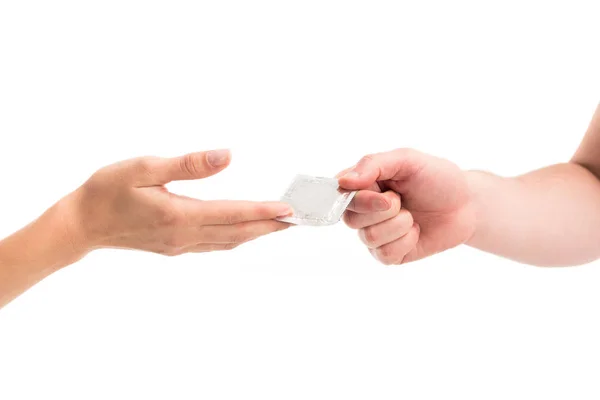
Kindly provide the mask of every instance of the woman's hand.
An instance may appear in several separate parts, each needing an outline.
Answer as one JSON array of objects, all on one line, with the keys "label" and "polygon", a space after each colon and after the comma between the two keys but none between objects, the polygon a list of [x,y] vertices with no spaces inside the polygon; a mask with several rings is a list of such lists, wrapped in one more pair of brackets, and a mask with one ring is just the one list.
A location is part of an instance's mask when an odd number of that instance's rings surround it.
[{"label": "woman's hand", "polygon": [[167,255],[176,255],[188,252],[202,252],[233,249],[241,244],[267,234],[287,228],[289,225],[273,220],[279,216],[286,216],[292,213],[290,206],[279,202],[203,201],[169,193],[164,185],[171,181],[200,179],[216,174],[230,163],[230,151],[218,150],[191,154],[175,158],[144,157],[120,162],[101,169],[79,188],[58,202],[32,223],[0,242],[0,307],[55,271],[80,259],[92,250],[107,247],[142,250]]},{"label": "woman's hand", "polygon": [[74,250],[84,253],[97,248],[110,247],[142,250],[171,256],[189,252],[202,252],[233,249],[239,245],[267,234],[287,228],[289,225],[273,220],[278,217],[289,215],[292,211],[289,205],[280,202],[206,201],[180,196],[169,192],[164,185],[172,181],[206,178],[223,170],[230,163],[230,153],[226,149],[190,154],[175,158],[162,158],[146,157],[124,161],[101,169],[67,199],[75,211],[72,226]]}]

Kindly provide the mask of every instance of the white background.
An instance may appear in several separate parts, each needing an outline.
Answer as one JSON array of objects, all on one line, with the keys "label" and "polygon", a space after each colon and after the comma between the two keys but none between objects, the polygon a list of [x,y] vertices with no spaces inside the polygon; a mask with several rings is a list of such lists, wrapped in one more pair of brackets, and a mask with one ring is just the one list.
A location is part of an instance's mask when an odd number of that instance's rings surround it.
[{"label": "white background", "polygon": [[[200,150],[230,146],[235,154],[230,169],[206,181],[171,185],[172,191],[202,198],[277,200],[295,174],[333,175],[369,153],[410,146],[454,161],[464,168],[486,169],[510,176],[571,158],[600,98],[600,37],[595,2],[335,1],[5,1],[0,2],[0,237],[23,226],[105,164],[140,155],[172,156]],[[136,252],[100,251],[50,277],[0,311],[0,398],[89,399],[93,398],[314,399],[591,399],[600,397],[600,264],[556,270],[523,266],[464,247],[403,267],[385,267],[372,260],[353,232],[340,224],[326,228],[295,228],[227,252],[169,258]]]}]

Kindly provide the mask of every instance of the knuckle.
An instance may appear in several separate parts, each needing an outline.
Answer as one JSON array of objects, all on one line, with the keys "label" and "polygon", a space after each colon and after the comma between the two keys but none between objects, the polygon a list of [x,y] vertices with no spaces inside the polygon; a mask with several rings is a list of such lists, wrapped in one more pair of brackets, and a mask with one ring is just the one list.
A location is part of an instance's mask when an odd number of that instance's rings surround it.
[{"label": "knuckle", "polygon": [[191,154],[187,154],[180,158],[180,168],[186,175],[194,176],[198,175],[200,168],[199,163],[197,163],[195,157]]},{"label": "knuckle", "polygon": [[[247,213],[246,217],[252,216],[254,220],[269,220],[278,216],[272,207],[270,203],[258,203],[251,209],[251,213]],[[244,217],[244,214],[241,215]]]},{"label": "knuckle", "polygon": [[247,219],[258,220],[267,218],[271,216],[272,212],[268,204],[257,203],[248,208],[245,212],[240,211],[237,214],[238,223],[243,222]]},{"label": "knuckle", "polygon": [[368,246],[372,246],[376,244],[379,236],[373,226],[370,226],[360,230],[361,234],[361,235],[364,241]]},{"label": "knuckle", "polygon": [[367,164],[373,161],[374,161],[374,156],[373,154],[369,154],[364,156],[363,156],[359,162],[361,164]]},{"label": "knuckle", "polygon": [[412,215],[412,213],[405,209],[401,209],[399,213],[399,218],[401,218],[401,223],[403,227],[407,228],[407,229],[412,227],[414,223],[414,219]]},{"label": "knuckle", "polygon": [[136,166],[140,171],[146,171],[151,172],[152,168],[152,164],[155,160],[155,158],[151,157],[141,157],[137,159]]},{"label": "knuckle", "polygon": [[401,208],[401,201],[400,197],[396,192],[390,191],[388,192],[388,196],[390,199],[391,203],[390,212],[394,214],[398,214],[400,212]]},{"label": "knuckle", "polygon": [[158,158],[156,157],[146,156],[148,157],[141,157],[136,160],[135,165],[135,173],[146,176],[153,176],[155,164]]},{"label": "knuckle", "polygon": [[130,164],[129,162],[124,164],[124,168],[115,168],[114,173],[115,175],[120,177],[122,180],[130,182],[131,180],[138,181],[153,180],[156,174],[157,164],[156,164],[160,157],[146,156],[133,159]]},{"label": "knuckle", "polygon": [[386,265],[390,265],[394,264],[395,259],[395,255],[393,249],[389,246],[383,246],[379,248],[378,247],[377,252],[379,257],[378,257],[381,262]]},{"label": "knuckle", "polygon": [[357,229],[358,225],[356,220],[357,216],[358,215],[352,212],[346,212],[344,215],[343,219],[345,224],[349,227],[353,229]]},{"label": "knuckle", "polygon": [[403,147],[405,148],[397,148],[394,152],[397,156],[402,157],[407,157],[418,154],[419,153],[416,149],[408,147]]}]

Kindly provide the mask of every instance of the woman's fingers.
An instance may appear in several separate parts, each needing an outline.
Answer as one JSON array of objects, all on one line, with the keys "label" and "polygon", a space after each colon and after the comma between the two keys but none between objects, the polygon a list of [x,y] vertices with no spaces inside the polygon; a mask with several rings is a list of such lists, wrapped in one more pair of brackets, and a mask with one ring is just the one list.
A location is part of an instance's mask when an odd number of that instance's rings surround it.
[{"label": "woman's fingers", "polygon": [[254,221],[231,225],[210,225],[200,227],[196,233],[194,239],[196,243],[229,244],[233,243],[238,244],[250,241],[262,236],[289,228],[292,225],[272,220]]},{"label": "woman's fingers", "polygon": [[276,218],[291,215],[293,211],[290,205],[282,202],[263,202],[241,201],[222,200],[214,201],[204,201],[186,198],[176,198],[174,206],[180,208],[189,224],[198,225],[230,225],[239,224],[245,222],[267,220],[272,220]]},{"label": "woman's fingers", "polygon": [[256,239],[262,236],[289,228],[290,224],[283,223],[276,221],[254,221],[231,225],[213,225],[203,226],[196,229],[190,229],[185,233],[186,237],[185,241],[192,244],[184,246],[173,252],[173,254],[194,253],[228,250],[232,250],[242,244]]},{"label": "woman's fingers", "polygon": [[208,244],[205,243],[192,246],[186,249],[181,253],[200,253],[216,251],[231,250],[238,246],[238,244]]},{"label": "woman's fingers", "polygon": [[[384,211],[378,211],[362,213],[355,211],[347,211],[344,216],[345,223],[350,227],[354,229],[361,229],[369,226],[374,225],[392,218],[398,214],[401,208],[401,203],[400,196],[391,190],[382,194],[381,198],[377,198],[377,202],[382,199],[385,199],[389,204],[389,208]],[[374,202],[375,199],[371,196],[367,199],[367,195],[363,196],[363,200],[359,199],[360,205],[355,205],[355,210],[361,209],[364,210],[369,207],[375,208],[369,201]]]},{"label": "woman's fingers", "polygon": [[231,158],[230,150],[224,149],[192,153],[177,157],[172,158],[150,157],[142,157],[124,161],[111,167],[113,168],[118,167],[122,170],[120,174],[126,178],[136,187],[143,187],[160,186],[173,181],[202,179],[217,174],[229,165]]},{"label": "woman's fingers", "polygon": [[415,249],[419,240],[420,230],[419,225],[414,224],[406,235],[392,242],[374,249],[368,249],[377,260],[386,265],[401,264],[408,258]]},{"label": "woman's fingers", "polygon": [[408,210],[403,209],[394,217],[383,222],[363,228],[359,230],[359,236],[363,243],[369,248],[374,249],[396,240],[406,235],[413,226],[413,218],[411,214]]}]

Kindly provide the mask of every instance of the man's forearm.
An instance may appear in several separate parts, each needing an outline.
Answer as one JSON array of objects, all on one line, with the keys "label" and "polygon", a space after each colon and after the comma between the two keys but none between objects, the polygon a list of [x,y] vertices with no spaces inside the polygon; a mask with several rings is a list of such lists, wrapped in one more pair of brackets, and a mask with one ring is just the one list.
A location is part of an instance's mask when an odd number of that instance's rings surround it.
[{"label": "man's forearm", "polygon": [[516,178],[503,178],[482,172],[474,171],[466,173],[473,194],[477,212],[477,227],[473,236],[466,244],[476,248],[525,263],[543,266],[561,266],[583,264],[594,260],[600,257],[600,188],[600,181],[587,169],[575,163],[568,163],[551,166]]},{"label": "man's forearm", "polygon": [[55,271],[78,260],[84,254],[77,248],[78,244],[73,242],[74,236],[70,218],[69,199],[64,199],[48,210],[38,219],[14,234],[5,239],[0,241],[0,308],[23,292]]}]

